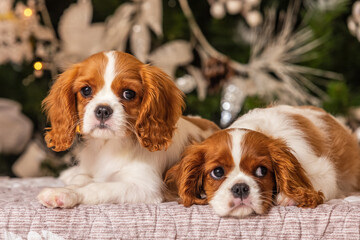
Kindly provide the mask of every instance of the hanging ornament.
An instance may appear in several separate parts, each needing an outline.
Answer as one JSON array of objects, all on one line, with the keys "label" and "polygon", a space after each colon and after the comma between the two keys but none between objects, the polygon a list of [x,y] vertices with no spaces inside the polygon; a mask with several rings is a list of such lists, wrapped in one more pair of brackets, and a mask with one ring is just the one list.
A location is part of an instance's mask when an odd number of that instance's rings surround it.
[{"label": "hanging ornament", "polygon": [[220,123],[221,127],[227,127],[238,115],[241,110],[242,107],[244,102],[247,95],[246,95],[245,91],[242,90],[242,80],[241,78],[237,78],[233,77],[235,78],[230,79],[223,89],[221,103],[221,116]]},{"label": "hanging ornament", "polygon": [[261,13],[257,10],[259,9],[261,0],[208,0],[210,7],[210,11],[211,15],[215,18],[220,19],[224,18],[227,12],[232,15],[239,14],[243,16],[250,27],[255,27],[261,24],[263,20]]},{"label": "hanging ornament", "polygon": [[250,27],[255,27],[261,24],[263,20],[262,17],[262,16],[259,11],[253,10],[255,11],[248,12],[245,16],[245,18]]},{"label": "hanging ornament", "polygon": [[224,18],[226,13],[225,10],[224,4],[218,1],[214,2],[211,6],[210,11],[211,15],[215,18],[220,19]]},{"label": "hanging ornament", "polygon": [[243,4],[242,0],[229,0],[227,1],[226,2],[226,8],[228,13],[234,15],[240,13],[242,9]]},{"label": "hanging ornament", "polygon": [[224,82],[232,76],[234,75],[234,71],[233,70],[230,66],[228,61],[221,61],[215,58],[210,58],[205,61],[205,62],[204,66],[202,70],[205,77],[209,83],[209,90],[212,91],[216,91],[220,88],[221,88]]}]

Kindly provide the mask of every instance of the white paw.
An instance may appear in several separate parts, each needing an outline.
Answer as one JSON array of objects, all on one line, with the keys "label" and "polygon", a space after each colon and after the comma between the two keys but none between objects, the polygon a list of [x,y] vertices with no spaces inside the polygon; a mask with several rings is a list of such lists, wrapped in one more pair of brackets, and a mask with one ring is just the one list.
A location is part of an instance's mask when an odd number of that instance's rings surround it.
[{"label": "white paw", "polygon": [[158,204],[163,202],[163,198],[160,194],[160,196],[156,196],[148,198],[146,201],[146,203],[153,204]]},{"label": "white paw", "polygon": [[52,208],[71,208],[80,203],[80,198],[78,194],[74,191],[70,189],[64,188],[45,188],[38,194],[37,198],[40,202],[42,204],[47,207]]},{"label": "white paw", "polygon": [[297,205],[296,201],[295,201],[284,194],[283,193],[279,193],[277,196],[276,200],[276,204],[282,206],[297,206]]}]

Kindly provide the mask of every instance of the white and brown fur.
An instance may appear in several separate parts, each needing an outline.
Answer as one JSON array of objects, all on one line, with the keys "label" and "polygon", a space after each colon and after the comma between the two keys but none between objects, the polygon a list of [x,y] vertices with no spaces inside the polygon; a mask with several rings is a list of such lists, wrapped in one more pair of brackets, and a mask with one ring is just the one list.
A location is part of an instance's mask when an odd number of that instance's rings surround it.
[{"label": "white and brown fur", "polygon": [[[113,51],[95,54],[82,62],[73,66],[66,71],[56,80],[44,102],[44,107],[51,123],[51,128],[46,134],[45,139],[49,147],[56,151],[63,151],[70,148],[76,135],[76,128],[79,128],[84,141],[76,150],[79,164],[63,172],[59,178],[67,185],[61,188],[44,188],[38,196],[39,201],[45,206],[52,208],[71,208],[78,204],[123,203],[159,203],[164,200],[163,193],[164,185],[162,180],[164,172],[179,160],[184,148],[193,141],[201,141],[219,128],[212,122],[199,118],[181,116],[184,104],[181,92],[164,72],[157,68],[140,62],[134,57],[125,53]],[[112,111],[111,116],[100,120],[94,115],[99,106],[105,106]],[[84,87],[92,87],[91,95],[85,97],[82,93]],[[133,98],[127,99],[125,93],[130,90],[136,93]]]},{"label": "white and brown fur", "polygon": [[[294,107],[282,105],[261,109],[256,109],[244,115],[237,120],[227,129],[217,132],[201,143],[197,143],[187,148],[181,161],[167,172],[165,180],[169,188],[176,189],[183,204],[187,206],[194,204],[210,204],[218,215],[227,216],[243,217],[253,213],[262,214],[268,212],[273,204],[277,204],[286,206],[291,205],[302,207],[314,207],[328,200],[345,196],[354,191],[360,191],[360,150],[356,139],[349,129],[323,110],[315,107]],[[237,195],[232,191],[233,186],[247,186],[245,195]],[[214,179],[214,169],[223,168],[224,176]],[[205,197],[200,199],[201,192]],[[263,175],[261,169],[266,168]]]}]

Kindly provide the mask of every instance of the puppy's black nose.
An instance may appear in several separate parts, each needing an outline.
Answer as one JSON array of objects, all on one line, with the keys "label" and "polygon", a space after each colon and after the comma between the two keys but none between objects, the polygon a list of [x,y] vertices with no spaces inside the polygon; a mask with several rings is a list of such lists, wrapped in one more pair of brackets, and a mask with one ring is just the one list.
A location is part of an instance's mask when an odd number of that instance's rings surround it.
[{"label": "puppy's black nose", "polygon": [[95,115],[98,120],[106,120],[111,117],[111,116],[113,112],[112,108],[108,106],[104,105],[102,105],[98,106],[95,110]]},{"label": "puppy's black nose", "polygon": [[247,198],[248,197],[250,192],[250,188],[247,184],[243,183],[236,183],[231,189],[231,191],[234,197],[237,198],[241,198],[242,200]]}]

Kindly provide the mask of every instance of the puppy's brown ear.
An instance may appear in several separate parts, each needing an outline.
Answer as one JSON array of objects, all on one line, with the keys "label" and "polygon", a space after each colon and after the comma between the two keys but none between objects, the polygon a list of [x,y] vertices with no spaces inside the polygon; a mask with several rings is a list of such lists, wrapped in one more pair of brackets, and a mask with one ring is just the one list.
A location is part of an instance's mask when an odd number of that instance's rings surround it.
[{"label": "puppy's brown ear", "polygon": [[53,85],[47,97],[43,100],[42,105],[47,115],[48,119],[51,123],[51,127],[49,131],[45,133],[45,140],[48,147],[57,152],[66,150],[71,147],[74,139],[78,118],[76,110],[76,105],[75,94],[73,91],[73,84],[78,72],[78,67],[74,66],[60,75]]},{"label": "puppy's brown ear", "polygon": [[169,189],[173,192],[177,192],[180,198],[180,202],[186,206],[190,206],[194,204],[207,204],[208,202],[206,198],[201,198],[202,191],[202,186],[204,174],[204,165],[205,161],[204,157],[205,157],[200,145],[196,144],[190,146],[185,150],[184,155],[181,161],[170,169],[166,174],[165,178],[165,182]]},{"label": "puppy's brown ear", "polygon": [[273,166],[277,187],[277,193],[281,192],[288,197],[294,200],[298,205],[298,207],[305,207],[313,208],[320,204],[322,204],[324,199],[323,193],[319,191],[315,191],[310,181],[306,175],[304,170],[301,165],[286,145],[286,144],[279,140],[275,140],[269,147],[271,157],[273,162]]},{"label": "puppy's brown ear", "polygon": [[144,96],[141,105],[140,113],[135,125],[137,135],[141,144],[150,151],[158,151],[167,148],[171,142],[176,126],[178,120],[182,114],[182,110],[184,107],[183,94],[176,86],[167,74],[153,66],[145,65],[140,69],[140,74],[142,79],[144,91]]}]

